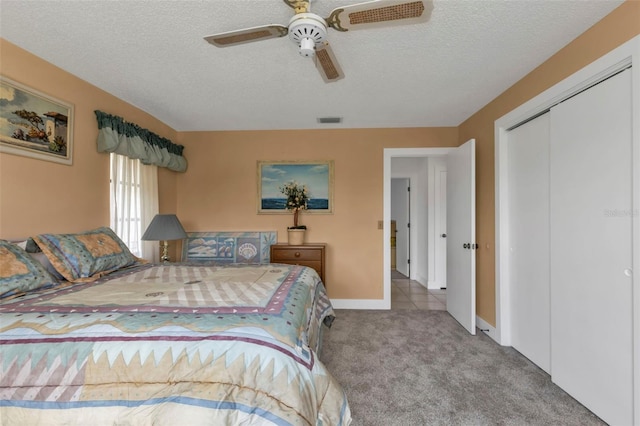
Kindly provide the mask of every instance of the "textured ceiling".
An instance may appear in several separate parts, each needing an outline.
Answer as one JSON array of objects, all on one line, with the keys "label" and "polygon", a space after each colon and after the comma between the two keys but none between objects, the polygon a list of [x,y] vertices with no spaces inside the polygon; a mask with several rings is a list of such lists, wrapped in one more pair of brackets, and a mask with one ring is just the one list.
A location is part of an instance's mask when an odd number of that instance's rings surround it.
[{"label": "textured ceiling", "polygon": [[[324,83],[311,60],[298,55],[296,46],[285,37],[219,49],[202,40],[205,35],[266,24],[287,24],[294,11],[281,0],[144,1],[136,0],[32,1],[0,1],[0,36],[40,57],[147,112],[178,131],[449,126],[458,125],[623,2],[617,0],[436,0],[429,23],[345,32],[329,31],[329,41],[346,77],[334,83]],[[314,0],[311,10],[325,18],[335,7],[362,2],[348,0]],[[318,124],[317,117],[343,116],[342,124]]]}]

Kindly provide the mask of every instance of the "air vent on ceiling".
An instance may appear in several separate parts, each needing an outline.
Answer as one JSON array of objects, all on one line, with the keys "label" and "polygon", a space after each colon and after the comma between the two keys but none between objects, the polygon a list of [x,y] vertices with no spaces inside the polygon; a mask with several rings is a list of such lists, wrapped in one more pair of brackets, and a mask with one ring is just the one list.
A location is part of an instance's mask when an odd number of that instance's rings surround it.
[{"label": "air vent on ceiling", "polygon": [[323,124],[337,124],[342,122],[342,117],[320,117],[318,118],[317,119],[318,123]]}]

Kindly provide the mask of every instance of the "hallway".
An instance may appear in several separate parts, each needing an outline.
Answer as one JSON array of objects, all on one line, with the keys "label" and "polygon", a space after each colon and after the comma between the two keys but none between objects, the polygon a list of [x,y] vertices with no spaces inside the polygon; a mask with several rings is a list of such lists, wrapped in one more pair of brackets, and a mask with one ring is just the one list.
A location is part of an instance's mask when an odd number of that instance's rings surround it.
[{"label": "hallway", "polygon": [[446,290],[434,290],[426,288],[416,281],[412,280],[395,270],[391,270],[391,310],[398,310],[414,309],[425,310],[446,310]]}]

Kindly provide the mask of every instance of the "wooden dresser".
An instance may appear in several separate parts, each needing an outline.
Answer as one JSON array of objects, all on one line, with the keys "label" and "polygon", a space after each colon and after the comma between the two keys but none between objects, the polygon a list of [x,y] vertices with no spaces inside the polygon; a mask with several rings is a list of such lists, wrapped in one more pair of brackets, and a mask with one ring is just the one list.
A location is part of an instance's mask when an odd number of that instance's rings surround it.
[{"label": "wooden dresser", "polygon": [[270,246],[270,262],[275,263],[301,265],[310,267],[316,270],[326,288],[325,273],[325,253],[326,243],[309,243],[302,245],[291,245],[278,243]]}]

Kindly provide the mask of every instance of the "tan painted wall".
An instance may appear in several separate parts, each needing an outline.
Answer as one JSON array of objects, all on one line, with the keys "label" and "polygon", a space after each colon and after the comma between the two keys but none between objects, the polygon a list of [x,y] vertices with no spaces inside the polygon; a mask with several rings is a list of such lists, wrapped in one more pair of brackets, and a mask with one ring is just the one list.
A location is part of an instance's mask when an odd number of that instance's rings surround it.
[{"label": "tan painted wall", "polygon": [[477,314],[491,324],[495,326],[495,223],[494,164],[494,121],[501,117],[623,43],[640,34],[640,1],[634,0],[623,4],[517,83],[480,110],[459,126],[459,143],[471,138],[477,138],[477,239],[480,246],[477,259]]},{"label": "tan painted wall", "polygon": [[284,231],[291,222],[291,216],[256,215],[256,161],[334,159],[336,167],[335,215],[304,215],[301,222],[310,226],[309,241],[324,241],[329,243],[327,281],[331,298],[382,298],[382,237],[376,225],[382,217],[382,150],[386,147],[425,147],[457,145],[472,137],[477,139],[477,239],[481,247],[478,252],[477,315],[495,325],[494,178],[494,143],[493,126],[495,120],[607,52],[640,33],[640,2],[629,0],[467,120],[457,129],[383,129],[304,131],[177,133],[153,117],[75,77],[0,39],[0,72],[8,77],[75,104],[76,112],[74,165],[72,167],[0,153],[0,238],[19,238],[38,232],[71,232],[108,224],[107,156],[95,152],[97,128],[92,110],[97,109],[122,116],[161,135],[185,145],[190,167],[185,175],[163,170],[159,172],[161,212],[177,212],[187,230],[277,230],[284,241]]},{"label": "tan painted wall", "polygon": [[[57,98],[75,104],[73,165],[69,166],[0,152],[0,239],[17,239],[44,232],[75,232],[109,224],[109,156],[96,151],[97,123],[94,113],[96,109],[123,117],[162,136],[175,141],[177,136],[175,131],[148,114],[0,38],[0,74]],[[161,212],[175,212],[175,172],[165,171],[159,174]]]},{"label": "tan painted wall", "polygon": [[178,202],[178,214],[187,231],[277,230],[279,241],[286,241],[286,227],[293,225],[291,215],[257,215],[257,160],[335,160],[334,214],[301,214],[300,223],[308,226],[307,241],[328,243],[326,278],[329,296],[333,298],[378,299],[383,298],[383,249],[382,232],[376,225],[383,217],[383,148],[456,146],[458,137],[456,128],[422,128],[418,129],[384,129],[240,132],[203,132],[181,133],[180,142],[188,153],[189,171],[177,178]]}]

